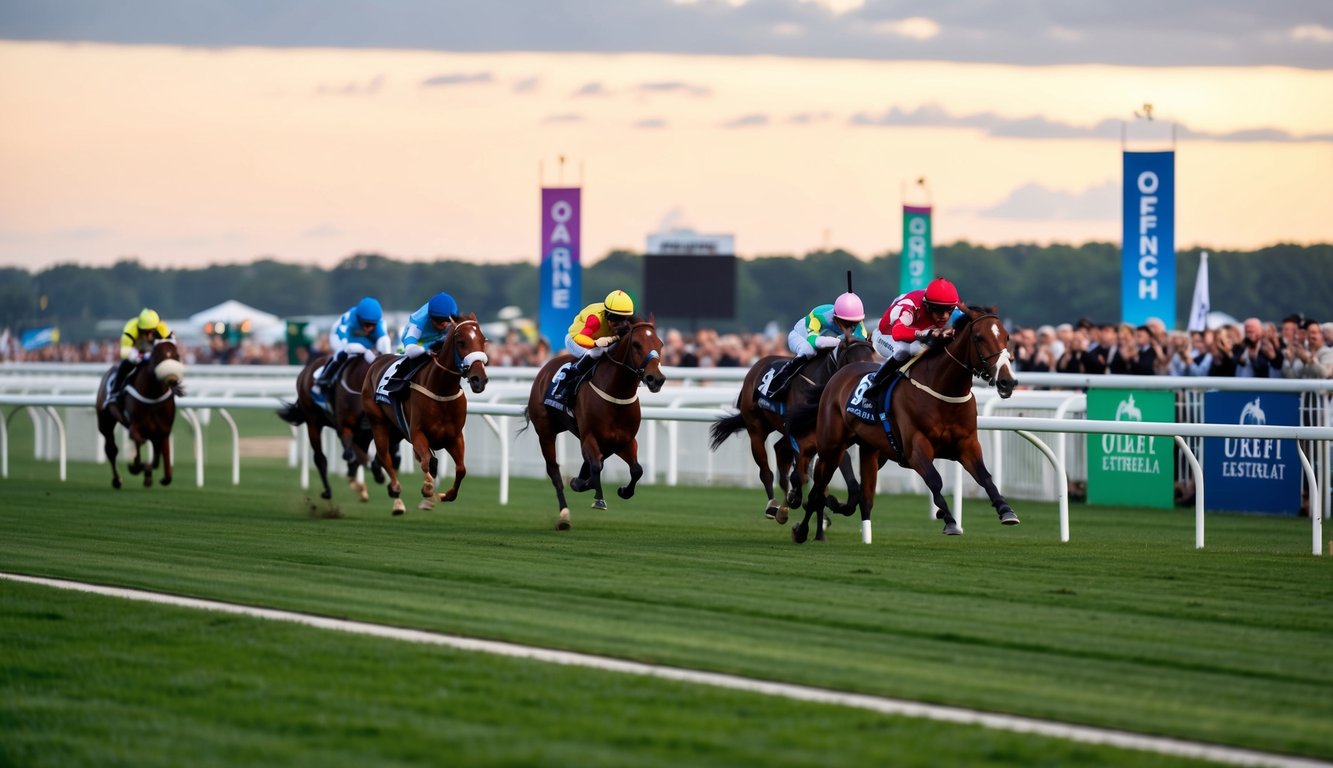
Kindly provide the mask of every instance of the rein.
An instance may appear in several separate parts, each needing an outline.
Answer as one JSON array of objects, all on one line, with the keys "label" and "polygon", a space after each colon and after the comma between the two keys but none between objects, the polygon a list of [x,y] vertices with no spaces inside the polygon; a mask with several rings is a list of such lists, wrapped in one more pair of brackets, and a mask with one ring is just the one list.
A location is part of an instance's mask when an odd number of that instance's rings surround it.
[{"label": "rein", "polygon": [[168,387],[163,394],[155,398],[149,398],[143,395],[131,384],[125,386],[124,392],[143,404],[157,404],[165,401],[174,396],[175,392],[172,388]]},{"label": "rein", "polygon": [[[994,374],[989,363],[990,358],[997,357],[1004,352],[1003,348],[988,356],[982,356],[978,350],[977,355],[981,367],[974,367],[955,356],[948,345],[944,347],[944,352],[948,357],[975,377],[979,378],[988,383],[994,383]],[[979,321],[988,318],[994,318],[998,321],[998,315],[987,313],[971,319],[964,328],[964,332],[968,331]],[[968,344],[975,348],[977,343],[969,336]]]},{"label": "rein", "polygon": [[[465,376],[466,360],[458,351],[455,340],[458,330],[465,325],[475,325],[479,327],[479,323],[474,320],[463,320],[458,322],[452,327],[443,344],[449,346],[453,352],[454,364],[457,368],[453,369],[440,362],[437,355],[431,355],[431,362],[448,374],[456,375],[461,378]],[[419,389],[414,384],[413,389]]]},{"label": "rein", "polygon": [[[637,367],[632,365],[625,359],[618,359],[609,354],[603,356],[609,361],[631,372],[639,381],[643,380],[647,368],[652,360],[660,358],[660,353],[656,350],[651,350],[644,358],[641,365]],[[621,343],[629,338],[635,329],[646,326],[652,329],[652,324],[647,322],[640,322],[634,324],[628,332],[616,344],[617,350],[621,345]],[[637,399],[637,395],[633,398],[623,401],[612,398],[594,387],[593,389],[607,399],[622,404],[633,402]],[[622,358],[629,358],[629,347],[627,344]]]}]

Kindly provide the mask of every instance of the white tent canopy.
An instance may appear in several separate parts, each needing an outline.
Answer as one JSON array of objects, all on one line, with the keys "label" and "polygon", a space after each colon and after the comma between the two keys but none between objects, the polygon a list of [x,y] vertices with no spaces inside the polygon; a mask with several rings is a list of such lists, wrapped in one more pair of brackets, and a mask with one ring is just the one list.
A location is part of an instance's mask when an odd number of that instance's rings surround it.
[{"label": "white tent canopy", "polygon": [[234,300],[227,300],[217,305],[191,315],[186,319],[191,331],[201,333],[206,323],[222,321],[230,325],[250,321],[250,335],[257,340],[268,344],[284,339],[286,328],[285,321],[277,316],[263,311]]}]

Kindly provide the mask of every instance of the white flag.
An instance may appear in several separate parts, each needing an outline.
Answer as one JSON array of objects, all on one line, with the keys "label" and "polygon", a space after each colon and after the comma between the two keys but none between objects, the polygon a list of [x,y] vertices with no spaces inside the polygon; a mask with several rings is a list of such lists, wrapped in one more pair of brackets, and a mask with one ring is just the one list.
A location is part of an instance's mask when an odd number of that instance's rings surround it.
[{"label": "white flag", "polygon": [[1202,331],[1207,329],[1207,317],[1210,311],[1209,285],[1207,264],[1208,256],[1207,252],[1201,252],[1200,259],[1187,331]]}]

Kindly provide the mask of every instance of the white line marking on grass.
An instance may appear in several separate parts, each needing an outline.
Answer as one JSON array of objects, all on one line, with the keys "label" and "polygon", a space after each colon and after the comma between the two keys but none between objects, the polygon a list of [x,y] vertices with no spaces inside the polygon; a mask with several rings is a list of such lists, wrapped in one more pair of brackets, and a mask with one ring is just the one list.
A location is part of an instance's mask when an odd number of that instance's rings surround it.
[{"label": "white line marking on grass", "polygon": [[1333,763],[1203,743],[929,704],[894,698],[841,692],[799,685],[632,662],[611,658],[444,634],[144,591],[0,572],[3,579],[158,604],[199,609],[293,623],[323,629],[581,667],[653,677],[810,702],[850,707],[889,715],[914,717],[1115,747],[1204,760],[1233,765],[1272,766],[1283,768],[1333,768]]}]

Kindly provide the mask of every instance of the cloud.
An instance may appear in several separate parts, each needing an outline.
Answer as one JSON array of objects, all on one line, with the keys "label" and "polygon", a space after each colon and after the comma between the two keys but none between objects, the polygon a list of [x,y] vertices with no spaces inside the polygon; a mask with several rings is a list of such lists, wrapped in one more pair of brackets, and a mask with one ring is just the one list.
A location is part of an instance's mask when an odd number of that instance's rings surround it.
[{"label": "cloud", "polygon": [[740,128],[759,127],[768,125],[770,120],[767,115],[756,113],[752,113],[721,123],[721,127],[731,129]]},{"label": "cloud", "polygon": [[645,118],[632,123],[632,127],[643,129],[660,129],[668,127],[669,123],[663,118]]},{"label": "cloud", "polygon": [[339,237],[345,234],[341,229],[329,224],[320,224],[302,232],[300,237],[310,239],[323,239]]},{"label": "cloud", "polygon": [[534,76],[517,80],[510,90],[515,93],[528,93],[538,91],[540,84],[540,77]]},{"label": "cloud", "polygon": [[687,230],[691,229],[690,224],[686,218],[683,207],[679,205],[675,205],[666,212],[659,220],[653,232],[666,232]]},{"label": "cloud", "polygon": [[[910,111],[894,106],[880,113],[857,112],[848,121],[855,126],[888,127],[946,127],[978,129],[993,137],[1024,139],[1079,139],[1120,140],[1124,120],[1105,118],[1093,124],[1075,124],[1052,119],[1043,116],[1007,117],[990,112],[955,115],[937,104],[927,104]],[[1178,124],[1178,137],[1207,141],[1232,142],[1333,142],[1333,133],[1297,135],[1281,129],[1268,127],[1222,132],[1195,130]],[[1169,123],[1159,122],[1163,127]]]},{"label": "cloud", "polygon": [[987,208],[969,211],[983,218],[1032,221],[1073,220],[1114,220],[1118,218],[1122,202],[1120,186],[1116,182],[1109,180],[1078,192],[1050,188],[1034,182],[1027,183],[1015,189],[1003,200]]},{"label": "cloud", "polygon": [[610,95],[610,91],[605,88],[601,82],[597,81],[589,81],[572,93],[572,97],[600,97]]},{"label": "cloud", "polygon": [[572,123],[582,122],[584,119],[583,115],[576,113],[560,113],[549,115],[542,119],[542,124],[549,124]]},{"label": "cloud", "polygon": [[337,85],[320,84],[316,90],[317,95],[352,96],[368,96],[377,94],[381,91],[386,80],[385,75],[381,74],[372,78],[364,84],[354,82]]},{"label": "cloud", "polygon": [[[0,3],[0,34],[4,39],[219,48],[233,47],[391,49],[462,52],[651,53],[977,62],[1024,65],[1099,64],[1145,67],[1178,66],[1288,66],[1324,70],[1333,69],[1333,5],[1323,0],[1290,0],[1268,3],[1207,0],[1133,1],[1114,5],[1036,0],[1018,3],[935,0],[931,3],[854,0],[620,0],[609,13],[605,0],[511,0],[487,3],[474,0],[394,0],[384,3],[275,0],[204,4],[146,0],[112,6],[105,0],[62,0],[58,3]],[[917,8],[929,8],[929,17],[911,14]]]},{"label": "cloud", "polygon": [[832,119],[832,113],[825,111],[819,112],[811,112],[797,113],[792,115],[787,118],[787,122],[791,124],[804,125],[812,124],[820,122],[825,122]]},{"label": "cloud", "polygon": [[489,72],[476,72],[470,73],[454,72],[430,77],[422,81],[421,86],[426,87],[448,87],[458,85],[485,83],[493,82],[493,75]]},{"label": "cloud", "polygon": [[638,84],[637,89],[642,93],[682,93],[686,95],[697,97],[706,97],[711,95],[711,89],[707,87],[680,82],[668,81],[666,82],[649,82]]}]

